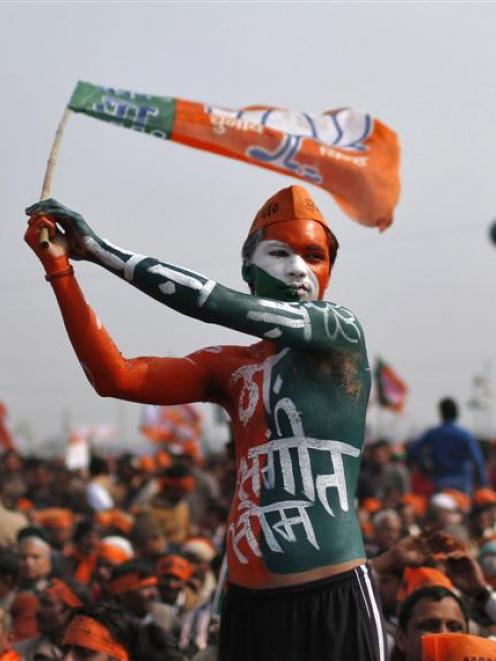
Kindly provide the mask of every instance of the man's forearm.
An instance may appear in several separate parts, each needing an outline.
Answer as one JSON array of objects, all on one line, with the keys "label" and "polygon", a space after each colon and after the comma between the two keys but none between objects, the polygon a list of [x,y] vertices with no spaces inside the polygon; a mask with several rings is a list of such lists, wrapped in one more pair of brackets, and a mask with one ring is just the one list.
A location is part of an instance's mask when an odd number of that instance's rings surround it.
[{"label": "man's forearm", "polygon": [[73,274],[51,281],[70,341],[88,379],[97,392],[103,396],[110,396],[136,402],[158,404],[173,404],[196,401],[211,401],[210,374],[206,368],[189,358],[175,358],[147,357],[127,358],[122,355],[92,309],[85,299]]}]

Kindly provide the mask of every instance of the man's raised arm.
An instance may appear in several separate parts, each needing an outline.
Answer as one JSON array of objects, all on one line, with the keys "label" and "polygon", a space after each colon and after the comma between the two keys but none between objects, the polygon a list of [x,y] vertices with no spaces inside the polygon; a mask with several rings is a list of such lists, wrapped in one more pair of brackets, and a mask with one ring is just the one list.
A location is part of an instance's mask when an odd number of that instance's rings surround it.
[{"label": "man's raised arm", "polygon": [[311,351],[326,351],[335,348],[362,351],[364,347],[363,335],[359,322],[349,310],[338,305],[321,301],[307,302],[282,302],[236,291],[223,286],[195,272],[122,249],[97,235],[80,215],[66,208],[56,201],[49,199],[36,204],[26,210],[30,216],[45,215],[64,227],[69,245],[71,256],[98,264],[162,303],[179,312],[209,323],[214,323],[261,338],[276,341],[283,345]]},{"label": "man's raised arm", "polygon": [[41,217],[32,217],[24,239],[43,263],[46,273],[46,278],[52,286],[57,299],[70,340],[87,377],[97,392],[103,396],[110,396],[136,402],[159,404],[174,404],[197,401],[214,401],[213,382],[208,365],[190,358],[169,358],[141,357],[129,359],[122,356],[95,313],[85,300],[68,259],[67,240],[51,226],[51,242],[47,250],[40,247],[40,230],[51,224]]}]

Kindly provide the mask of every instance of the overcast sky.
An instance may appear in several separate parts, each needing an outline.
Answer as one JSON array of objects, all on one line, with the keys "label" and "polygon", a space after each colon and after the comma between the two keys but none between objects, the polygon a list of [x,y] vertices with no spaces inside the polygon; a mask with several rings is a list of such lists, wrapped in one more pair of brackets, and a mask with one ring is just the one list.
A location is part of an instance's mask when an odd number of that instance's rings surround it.
[{"label": "overcast sky", "polygon": [[[0,180],[3,220],[0,240],[2,319],[0,330],[0,398],[8,406],[13,426],[29,422],[36,442],[60,430],[64,416],[74,424],[118,423],[127,437],[134,437],[139,406],[98,398],[86,381],[66,337],[50,286],[44,281],[40,265],[22,241],[24,207],[39,197],[45,165],[56,125],[78,79],[141,92],[182,97],[232,108],[261,103],[316,113],[348,105],[380,118],[398,133],[402,147],[402,194],[393,225],[383,236],[346,218],[326,191],[309,187],[342,243],[327,298],[351,307],[364,325],[371,361],[378,354],[391,363],[410,385],[408,407],[396,433],[418,429],[436,421],[435,402],[450,393],[464,406],[463,423],[482,425],[464,405],[471,396],[473,375],[487,370],[493,389],[496,366],[496,247],[488,241],[488,227],[496,212],[496,81],[494,75],[496,5],[483,3],[140,3],[2,3],[0,10],[2,173]],[[230,286],[241,289],[239,249],[254,214],[265,199],[292,180],[287,177],[82,117],[73,116],[66,130],[54,183],[53,196],[82,213],[96,231],[121,246],[192,268]],[[183,355],[209,343],[251,343],[251,338],[177,315],[95,266],[76,265],[85,294],[125,355]]]}]

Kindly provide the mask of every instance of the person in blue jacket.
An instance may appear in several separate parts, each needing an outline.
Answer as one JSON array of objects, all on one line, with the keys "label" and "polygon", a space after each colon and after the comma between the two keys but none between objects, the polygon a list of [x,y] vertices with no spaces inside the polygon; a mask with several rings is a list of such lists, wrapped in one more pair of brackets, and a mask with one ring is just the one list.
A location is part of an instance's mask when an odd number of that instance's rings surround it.
[{"label": "person in blue jacket", "polygon": [[480,485],[484,487],[487,483],[483,454],[477,441],[471,433],[457,424],[458,410],[456,402],[450,398],[445,398],[439,402],[439,411],[443,423],[429,430],[416,441],[412,445],[409,449],[409,457],[420,462],[424,466],[428,466],[436,491],[448,488],[456,489],[472,495],[474,488],[474,472]]}]

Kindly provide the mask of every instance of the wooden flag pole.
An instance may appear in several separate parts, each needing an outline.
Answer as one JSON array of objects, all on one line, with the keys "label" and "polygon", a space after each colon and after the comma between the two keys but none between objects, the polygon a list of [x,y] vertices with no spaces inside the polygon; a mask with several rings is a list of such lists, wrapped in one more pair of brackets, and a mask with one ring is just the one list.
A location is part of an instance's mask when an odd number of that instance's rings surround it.
[{"label": "wooden flag pole", "polygon": [[[53,176],[58,158],[60,147],[60,145],[66,124],[72,112],[68,107],[66,107],[56,131],[51,149],[49,155],[41,192],[41,200],[48,198],[51,194]],[[50,239],[48,227],[41,228],[40,237],[40,245],[43,249],[47,249],[49,247]]]}]

